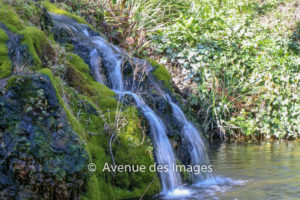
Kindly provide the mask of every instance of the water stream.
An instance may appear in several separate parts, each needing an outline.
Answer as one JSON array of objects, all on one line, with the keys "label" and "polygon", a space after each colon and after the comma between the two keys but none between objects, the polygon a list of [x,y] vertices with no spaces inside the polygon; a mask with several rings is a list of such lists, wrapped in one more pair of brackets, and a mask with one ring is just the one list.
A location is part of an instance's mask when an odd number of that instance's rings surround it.
[{"label": "water stream", "polygon": [[[107,81],[106,85],[116,92],[120,96],[130,95],[135,100],[136,105],[148,121],[150,126],[152,140],[154,144],[154,151],[157,164],[165,166],[168,166],[168,170],[160,173],[160,177],[163,189],[162,192],[165,196],[176,196],[189,195],[189,191],[183,189],[180,174],[176,170],[172,170],[174,165],[176,165],[176,158],[166,132],[166,127],[162,119],[146,104],[141,95],[132,92],[133,88],[130,88],[130,91],[125,89],[122,71],[123,71],[124,60],[127,56],[125,52],[116,46],[109,43],[102,37],[98,35],[94,35],[89,32],[88,26],[74,22],[68,18],[63,16],[53,14],[52,18],[56,27],[67,31],[72,30],[70,36],[72,39],[77,41],[82,46],[89,51],[89,62],[93,76],[99,82],[104,83],[103,78],[105,76],[107,77]],[[186,140],[190,148],[188,152],[191,158],[191,165],[209,164],[209,160],[205,148],[203,141],[199,133],[192,123],[187,120],[182,111],[172,100],[168,94],[164,94],[165,99],[169,102],[173,110],[173,114],[183,125],[181,132],[182,137]],[[201,173],[192,176],[194,184],[204,180],[207,176]],[[155,85],[159,91],[163,91],[156,83]],[[146,71],[149,72],[150,68]]]},{"label": "water stream", "polygon": [[[172,107],[174,117],[175,117],[183,124],[182,133],[183,136],[187,142],[189,147],[188,153],[190,154],[191,158],[191,165],[206,165],[208,166],[210,162],[202,139],[200,134],[193,124],[187,120],[183,112],[178,105],[174,103],[171,97],[167,94],[165,94],[165,97],[168,101]],[[206,179],[207,178],[214,178],[212,177],[212,173],[191,173],[191,175],[193,183],[197,183],[202,181]]]}]

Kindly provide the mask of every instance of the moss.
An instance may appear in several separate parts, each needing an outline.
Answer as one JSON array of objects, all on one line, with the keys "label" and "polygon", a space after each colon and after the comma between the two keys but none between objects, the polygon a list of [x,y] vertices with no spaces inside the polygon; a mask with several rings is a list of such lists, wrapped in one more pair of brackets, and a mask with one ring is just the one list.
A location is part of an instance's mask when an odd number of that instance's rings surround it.
[{"label": "moss", "polygon": [[74,50],[74,46],[72,44],[68,43],[65,44],[65,49],[68,51],[72,52]]},{"label": "moss", "polygon": [[80,71],[75,68],[72,64],[68,63],[67,62],[66,75],[66,79],[69,85],[74,88],[81,93],[86,95],[91,96],[95,94],[94,90],[92,89],[85,78]]},{"label": "moss", "polygon": [[70,73],[68,79],[75,80],[77,81],[71,81],[69,84],[71,85],[75,83],[73,82],[77,82],[76,86],[75,88],[79,91],[84,91],[85,95],[88,91],[89,96],[98,106],[101,109],[105,111],[109,110],[111,111],[115,110],[117,106],[117,102],[115,98],[114,98],[116,94],[114,92],[104,85],[100,83],[96,82],[90,74],[90,69],[88,65],[84,63],[84,61],[77,55],[71,53],[67,55],[68,62],[77,70],[73,70],[72,76]]},{"label": "moss", "polygon": [[60,94],[61,92],[62,94],[62,89],[59,85],[59,80],[54,77],[50,69],[44,68],[38,71],[39,73],[47,75],[50,79],[52,83],[54,88],[55,88],[57,97],[59,101],[60,105],[62,105],[62,106],[66,113],[68,120],[74,129],[74,130],[80,137],[84,139],[86,134],[84,129],[83,128],[77,120],[72,114],[72,113],[68,107],[64,102]]},{"label": "moss", "polygon": [[50,3],[48,0],[46,1],[45,1],[41,3],[48,11],[56,14],[63,15],[75,20],[79,23],[85,24],[90,26],[92,26],[88,23],[82,18],[74,14],[68,12],[64,10],[59,8],[54,4]]},{"label": "moss", "polygon": [[81,72],[87,74],[89,74],[90,70],[89,66],[77,55],[72,53],[70,53],[66,55],[68,61],[76,67],[76,69],[77,69]]},{"label": "moss", "polygon": [[[152,180],[157,174],[148,170],[151,165],[153,165],[154,161],[152,153],[152,148],[150,140],[147,136],[143,135],[143,131],[140,125],[140,119],[137,112],[136,108],[132,107],[128,107],[124,112],[123,110],[123,115],[126,116],[128,123],[124,129],[119,133],[119,144],[115,147],[116,151],[115,156],[116,164],[123,165],[139,165],[137,166],[145,165],[146,169],[145,172],[129,173],[116,173],[116,177],[115,184],[119,187],[115,189],[117,199],[124,199],[137,197],[142,195],[145,190]],[[155,180],[145,195],[152,195],[159,192],[161,188],[160,183],[158,178],[155,178]],[[132,187],[135,190],[131,190]]]},{"label": "moss", "polygon": [[0,29],[0,42],[4,42],[8,41],[9,38],[8,37],[4,30]]},{"label": "moss", "polygon": [[[59,100],[65,110],[70,123],[74,129],[86,143],[86,148],[88,151],[92,162],[96,164],[97,170],[89,175],[86,190],[82,195],[84,199],[120,199],[138,197],[143,194],[148,185],[156,174],[148,171],[144,173],[120,173],[113,177],[111,173],[102,173],[105,163],[112,163],[109,151],[109,141],[110,135],[105,129],[105,122],[114,122],[118,102],[116,101],[114,92],[105,86],[95,81],[89,73],[89,67],[85,64],[81,58],[73,54],[67,54],[67,61],[73,71],[72,78],[80,77],[81,81],[76,87],[83,87],[78,89],[59,84],[60,80],[54,77],[49,69],[42,69],[40,72],[49,76],[55,86]],[[113,150],[117,164],[126,164],[145,165],[147,168],[154,163],[151,142],[144,134],[140,126],[140,120],[137,110],[132,107],[128,107],[125,111],[120,111],[122,116],[126,118],[127,124],[118,135],[119,144],[113,145]],[[154,180],[146,195],[152,195],[160,191],[161,187],[158,177]],[[78,91],[88,87],[91,89],[92,93],[78,93]],[[68,97],[69,102],[67,105],[60,96],[63,94]]]},{"label": "moss", "polygon": [[[89,151],[91,156],[92,162],[96,164],[98,170],[94,173],[94,178],[92,175],[89,180],[87,190],[84,195],[86,199],[113,199],[113,190],[111,185],[103,174],[101,170],[104,166],[105,162],[110,162],[110,158],[107,154],[106,149],[108,149],[108,136],[100,134],[98,135],[92,135],[86,140]],[[83,128],[90,133],[104,133],[104,122],[102,118],[99,114],[100,110],[98,107],[89,97],[78,94],[74,89],[70,88],[66,88],[66,91],[70,97],[70,101],[71,109],[74,113],[78,113],[78,119]],[[97,197],[98,198],[92,198],[93,195]],[[98,195],[94,195],[96,192]]]},{"label": "moss", "polygon": [[16,32],[21,30],[25,28],[24,27],[19,17],[11,7],[5,5],[1,5],[1,2],[0,4],[0,22],[4,24],[9,29],[13,32]]},{"label": "moss", "polygon": [[[69,87],[66,91],[69,97],[70,97],[73,113],[80,113],[78,116],[80,123],[89,133],[98,133],[98,135],[93,134],[86,140],[88,148],[91,154],[92,162],[96,164],[98,170],[95,173],[98,180],[90,179],[88,185],[92,185],[85,194],[85,199],[96,191],[100,193],[100,199],[122,199],[134,197],[138,197],[142,195],[148,185],[156,174],[148,171],[144,173],[117,173],[115,179],[111,173],[104,173],[100,170],[103,169],[105,163],[111,164],[112,162],[109,153],[109,133],[105,132],[103,118],[107,121],[109,121],[107,114],[101,117],[98,113],[103,112],[90,98],[77,93],[76,91]],[[143,145],[143,132],[139,125],[140,121],[137,110],[133,107],[128,107],[125,111],[121,111],[123,117],[126,117],[127,124],[124,129],[120,132],[118,138],[119,144],[113,146],[115,157],[117,164],[144,165],[148,168],[154,163],[150,141],[146,136]],[[146,194],[152,195],[160,191],[160,183],[158,178],[157,177]],[[113,181],[115,185],[113,188],[112,183]],[[110,112],[112,115],[114,112]],[[112,120],[114,117],[110,117]]]},{"label": "moss", "polygon": [[[86,176],[86,168],[88,157],[82,143],[68,124],[60,106],[55,90],[50,79],[45,76],[35,74],[31,75],[14,76],[9,79],[6,87],[7,91],[0,98],[0,126],[5,132],[9,132],[9,138],[14,142],[5,144],[6,148],[11,149],[15,156],[12,161],[8,161],[10,169],[14,171],[6,173],[13,177],[10,185],[22,185],[26,187],[30,185],[28,198],[30,198],[31,189],[35,196],[43,197],[51,195],[55,196],[60,199],[67,199],[68,194],[67,190],[71,192],[81,188],[81,182],[85,180]],[[20,173],[14,167],[17,162],[24,162],[33,163],[39,169],[38,173],[34,168],[28,168],[29,176],[21,178],[24,182],[18,183]],[[23,136],[25,131],[28,136]],[[29,165],[24,163],[24,167]],[[19,193],[19,189],[14,192]],[[10,200],[16,198],[6,198]],[[57,132],[62,134],[53,134]],[[30,119],[25,121],[23,119]]]},{"label": "moss", "polygon": [[4,30],[0,29],[0,79],[10,76],[12,73],[12,69],[11,65],[12,65],[11,61],[8,55],[8,51],[7,46],[5,42],[8,40],[8,36],[6,34]]},{"label": "moss", "polygon": [[18,32],[18,34],[23,35],[22,44],[26,44],[28,47],[29,52],[32,57],[33,61],[33,63],[37,69],[41,68],[42,64],[48,60],[48,59],[52,59],[55,55],[55,53],[49,41],[43,31],[40,30],[34,27],[28,27],[23,30]]},{"label": "moss", "polygon": [[[86,131],[83,126],[74,115],[74,110],[67,105],[63,100],[60,94],[64,93],[63,92],[63,87],[62,89],[59,83],[59,80],[54,77],[52,73],[49,69],[44,68],[44,69],[39,70],[40,73],[47,75],[50,79],[56,91],[56,95],[60,104],[63,108],[66,113],[67,117],[68,120],[71,125],[76,133],[78,134],[83,141],[86,141],[86,149],[91,159],[91,162],[95,163],[94,159],[93,159],[96,155],[97,156],[101,157],[101,151],[105,151],[99,147],[94,147],[98,149],[95,153],[95,151],[92,143],[87,141],[87,135]],[[96,176],[96,174],[89,174],[89,179],[87,185],[87,192],[84,194],[83,199],[97,199],[101,196],[97,187],[99,185],[98,180]],[[98,153],[99,155],[96,154]]]},{"label": "moss", "polygon": [[147,60],[154,68],[153,74],[157,80],[158,80],[162,81],[165,87],[171,91],[172,91],[172,81],[171,83],[172,77],[168,71],[165,66],[162,65],[151,59],[147,59]]},{"label": "moss", "polygon": [[[128,123],[125,128],[119,135],[119,139],[120,143],[115,147],[116,151],[115,156],[116,164],[119,165],[139,165],[137,166],[145,165],[145,172],[129,173],[116,173],[115,185],[119,187],[115,189],[117,199],[124,199],[137,197],[142,195],[145,190],[152,180],[156,175],[155,173],[148,170],[151,165],[153,165],[154,161],[152,154],[152,147],[150,141],[147,136],[143,136],[143,132],[140,126],[140,121],[137,110],[133,107],[128,107],[123,113],[124,116],[126,116]],[[157,176],[149,189],[145,195],[152,195],[159,192],[161,188],[159,180]],[[133,190],[130,188],[134,188]]]}]

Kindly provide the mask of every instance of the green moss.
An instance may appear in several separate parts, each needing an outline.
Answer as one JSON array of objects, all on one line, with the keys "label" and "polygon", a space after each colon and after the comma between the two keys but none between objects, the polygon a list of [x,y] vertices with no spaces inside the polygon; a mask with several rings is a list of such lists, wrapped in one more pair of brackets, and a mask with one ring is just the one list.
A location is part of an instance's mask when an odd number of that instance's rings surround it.
[{"label": "green moss", "polygon": [[[85,91],[84,93],[89,95],[89,96],[98,106],[101,109],[105,111],[109,110],[111,111],[115,110],[117,106],[117,102],[115,98],[114,98],[116,94],[114,92],[104,85],[100,83],[96,82],[90,74],[90,69],[88,65],[84,63],[84,62],[78,55],[70,53],[67,56],[68,61],[76,70],[71,71],[74,73],[70,73],[68,79],[71,79],[70,82],[72,86],[72,84],[76,84],[75,88],[79,91]],[[72,80],[77,80],[75,81],[71,81]]]},{"label": "green moss", "polygon": [[34,27],[28,27],[23,30],[18,32],[18,34],[23,35],[22,44],[26,44],[28,47],[29,52],[32,57],[33,61],[33,63],[37,69],[41,68],[43,61],[54,57],[54,51],[49,41],[43,31],[40,30]]},{"label": "green moss", "polygon": [[74,50],[74,46],[72,44],[68,43],[65,44],[65,49],[68,51],[72,52]]},{"label": "green moss", "polygon": [[4,30],[0,29],[0,42],[5,42],[9,39],[7,35]]},{"label": "green moss", "polygon": [[66,79],[69,85],[74,88],[79,92],[82,94],[89,95],[87,96],[92,96],[96,93],[95,92],[90,86],[88,83],[88,82],[83,74],[71,64],[69,63],[67,63],[66,74]]},{"label": "green moss", "polygon": [[79,71],[88,75],[90,73],[90,69],[88,65],[77,55],[72,53],[70,53],[66,55],[67,58],[69,62],[75,66]]},{"label": "green moss", "polygon": [[[2,95],[0,101],[0,115],[1,127],[5,132],[9,132],[14,143],[7,144],[14,153],[17,159],[28,158],[35,162],[40,170],[38,175],[35,169],[30,171],[30,177],[26,177],[25,181],[20,185],[33,185],[33,189],[43,187],[36,180],[44,181],[46,179],[53,184],[53,189],[69,183],[75,184],[82,182],[86,177],[87,166],[88,157],[83,148],[83,144],[74,133],[71,128],[66,122],[66,118],[61,112],[61,108],[58,103],[54,89],[49,79],[44,76],[34,74],[30,75],[13,76],[8,81],[7,87],[7,92]],[[29,137],[24,136],[24,130],[27,128],[22,125],[23,118],[28,118],[33,119],[25,123],[33,129],[27,130]],[[58,131],[64,135],[64,138],[52,133]],[[8,173],[14,177],[18,177],[18,172]],[[56,196],[51,188],[47,187],[48,189],[42,192],[52,191],[52,195]],[[54,149],[65,147],[61,152]],[[8,184],[18,185],[19,183],[12,182]],[[46,174],[46,176],[40,176],[40,174]],[[8,106],[3,107],[4,103]],[[77,183],[73,180],[79,181]],[[76,187],[69,190],[76,189]],[[38,189],[33,191],[40,191]]]},{"label": "green moss", "polygon": [[[111,173],[104,173],[100,170],[103,169],[105,163],[111,164],[112,162],[109,153],[109,133],[105,132],[104,125],[104,121],[102,117],[108,122],[109,121],[108,114],[100,117],[99,113],[103,112],[91,99],[78,93],[70,87],[66,91],[70,97],[73,113],[80,113],[78,116],[79,120],[82,125],[89,133],[93,133],[86,141],[89,150],[91,154],[92,162],[96,164],[98,170],[95,172],[97,180],[97,184],[94,184],[96,181],[91,178],[88,184],[92,185],[85,194],[85,198],[89,199],[88,197],[96,191],[100,193],[100,199],[123,199],[127,198],[138,197],[142,195],[148,185],[156,174],[148,171],[144,173],[118,173],[114,178]],[[123,130],[119,133],[118,137],[119,143],[113,146],[115,157],[117,164],[122,165],[128,164],[133,165],[145,165],[147,168],[154,163],[150,141],[146,135],[143,144],[143,132],[139,125],[140,121],[137,111],[134,107],[128,107],[125,111],[121,111],[121,116],[126,117],[127,124]],[[155,177],[155,181],[154,181],[146,194],[150,195],[157,193],[161,190],[159,179]],[[114,117],[110,116],[111,122],[113,122]],[[114,181],[115,187],[111,186]],[[130,189],[134,187],[134,191]],[[116,112],[113,112],[108,113],[112,114]]]},{"label": "green moss", "polygon": [[19,17],[11,7],[5,5],[1,5],[1,2],[0,5],[0,22],[2,23],[9,29],[13,32],[16,32],[23,29],[24,27]]},{"label": "green moss", "polygon": [[64,102],[60,94],[63,93],[59,83],[60,79],[55,78],[52,73],[50,69],[44,68],[38,71],[42,74],[43,74],[47,75],[50,79],[52,83],[54,88],[55,88],[57,97],[59,101],[60,105],[62,105],[62,106],[66,113],[68,120],[74,129],[74,130],[80,137],[84,139],[86,134],[84,129],[83,128],[74,116],[68,107]]},{"label": "green moss", "polygon": [[163,82],[164,86],[171,91],[172,91],[172,81],[171,83],[172,77],[166,68],[162,65],[151,59],[147,59],[148,62],[155,68],[153,72],[153,74],[156,78],[157,79]]},{"label": "green moss", "polygon": [[92,26],[88,23],[82,18],[78,16],[68,12],[64,10],[59,8],[54,4],[51,3],[47,0],[48,1],[43,1],[41,4],[50,12],[61,15],[63,15],[75,20],[79,23],[86,24],[90,26]]},{"label": "green moss", "polygon": [[[119,187],[115,189],[116,195],[118,199],[124,199],[137,197],[142,195],[145,190],[152,180],[157,174],[148,170],[151,165],[153,165],[154,161],[152,153],[152,148],[149,137],[145,136],[140,126],[140,119],[137,110],[133,107],[129,107],[122,113],[126,118],[128,122],[126,126],[119,134],[119,144],[115,147],[116,151],[115,156],[116,164],[123,165],[139,165],[137,166],[145,165],[146,169],[145,172],[129,173],[116,173],[116,177],[115,184]],[[159,192],[161,188],[160,183],[158,178],[155,178],[155,180],[145,195],[152,195]],[[134,188],[134,191],[130,190],[130,188]]]},{"label": "green moss", "polygon": [[[98,156],[101,160],[103,156],[100,156],[103,154],[104,150],[102,146],[97,147],[97,146],[93,147],[94,143],[88,140],[87,134],[85,128],[86,124],[81,122],[75,117],[74,113],[78,113],[76,112],[80,111],[73,108],[78,108],[75,104],[71,107],[62,100],[61,94],[64,93],[64,88],[61,87],[59,83],[60,79],[56,79],[53,75],[51,71],[48,69],[44,68],[44,69],[39,70],[39,72],[48,76],[51,80],[56,91],[57,97],[60,103],[64,109],[66,113],[69,122],[73,128],[76,133],[80,136],[82,140],[86,142],[86,149],[91,159],[91,162],[95,163],[97,162],[93,159]],[[99,193],[98,185],[99,186],[98,180],[96,174],[89,174],[89,180],[87,184],[87,192],[84,194],[83,199],[98,199],[103,195]],[[99,124],[104,124],[102,123],[98,124],[97,121],[93,121],[93,123],[91,124],[102,126]],[[74,100],[76,99],[71,99]]]},{"label": "green moss", "polygon": [[[86,140],[88,148],[92,158],[92,162],[96,164],[98,170],[95,172],[98,184],[94,184],[95,180],[91,179],[88,184],[93,185],[85,194],[85,199],[96,191],[100,192],[100,199],[122,199],[140,196],[156,174],[148,172],[142,173],[118,173],[114,179],[111,173],[102,173],[101,169],[103,169],[105,163],[112,163],[109,153],[109,135],[104,128],[105,121],[113,123],[115,116],[116,104],[107,102],[110,106],[99,104],[99,101],[92,100],[96,96],[88,97],[80,94],[70,87],[65,90],[69,97],[72,112],[78,114],[77,116],[82,127],[89,133],[93,133]],[[120,132],[118,138],[119,144],[113,146],[115,157],[117,164],[127,164],[146,165],[148,167],[154,163],[150,141],[146,136],[143,145],[143,133],[141,128],[137,110],[132,107],[128,107],[125,111],[121,111],[121,116],[126,117],[127,124],[124,129]],[[106,95],[105,99],[110,98],[112,102],[116,101],[113,97],[115,94],[108,88],[96,82],[90,82],[94,84],[94,88],[104,95]],[[146,194],[154,194],[160,191],[160,183],[157,177]],[[111,186],[113,181],[115,183],[115,187]],[[109,113],[106,109],[110,108]],[[105,113],[101,116],[99,113]],[[130,189],[134,187],[134,191]]]},{"label": "green moss", "polygon": [[8,55],[8,51],[7,46],[5,42],[8,40],[8,36],[6,34],[4,30],[0,29],[0,79],[10,76],[12,73],[12,69],[11,65],[12,65],[11,61]]},{"label": "green moss", "polygon": [[[90,174],[87,185],[86,190],[82,195],[83,199],[120,199],[137,197],[141,196],[156,174],[148,171],[144,173],[120,173],[113,177],[111,173],[102,172],[105,163],[112,164],[112,162],[109,151],[109,145],[110,133],[105,130],[105,122],[114,122],[118,102],[116,101],[114,92],[105,86],[95,81],[89,73],[89,68],[78,55],[70,54],[66,56],[68,64],[74,70],[73,74],[74,78],[78,76],[82,80],[81,85],[75,86],[85,88],[89,87],[92,91],[91,93],[79,93],[74,88],[60,84],[60,79],[54,77],[49,69],[43,69],[38,71],[49,76],[55,86],[60,103],[64,108],[71,125],[86,143],[86,147],[89,153],[92,162],[96,164],[97,170]],[[114,143],[113,150],[117,164],[145,165],[147,168],[154,163],[150,139],[144,135],[140,125],[140,120],[137,110],[132,107],[128,107],[125,111],[120,110],[121,116],[126,118],[127,124],[118,134],[118,143]],[[159,179],[156,177],[146,195],[152,195],[159,192],[161,188]],[[69,102],[66,104],[61,97],[63,95],[68,97]],[[124,108],[121,104],[119,108]]]}]

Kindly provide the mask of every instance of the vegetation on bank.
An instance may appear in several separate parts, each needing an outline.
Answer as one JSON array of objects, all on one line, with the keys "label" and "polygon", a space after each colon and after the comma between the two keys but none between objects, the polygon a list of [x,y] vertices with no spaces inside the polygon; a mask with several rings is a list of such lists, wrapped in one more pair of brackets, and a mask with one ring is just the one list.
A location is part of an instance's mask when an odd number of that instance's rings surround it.
[{"label": "vegetation on bank", "polygon": [[[142,57],[151,57],[159,59],[160,63],[167,65],[172,74],[173,80],[186,98],[185,109],[203,128],[212,137],[221,137],[228,136],[237,137],[243,135],[254,137],[297,138],[300,133],[300,92],[299,75],[300,71],[299,44],[299,3],[294,0],[268,0],[264,1],[252,0],[245,0],[239,1],[231,0],[173,1],[162,1],[150,0],[145,3],[139,0],[117,1],[103,1],[99,0],[94,2],[77,2],[59,3],[63,7],[68,7],[70,11],[81,15],[95,24],[97,29],[101,30],[105,27],[110,30],[107,34],[109,39],[125,48],[134,55]],[[112,24],[111,26],[104,21],[96,22],[103,13],[103,19]],[[78,8],[85,8],[84,12]],[[88,12],[91,17],[86,17]],[[103,11],[99,11],[100,7]]]},{"label": "vegetation on bank", "polygon": [[187,97],[187,111],[196,112],[205,130],[220,134],[236,136],[238,134],[254,136],[279,137],[296,138],[300,133],[300,126],[299,75],[300,71],[299,48],[299,25],[295,20],[297,13],[298,5],[296,1],[266,1],[262,2],[254,1],[207,1],[193,2],[189,10],[184,10],[180,18],[173,23],[149,36],[152,40],[152,46],[157,56],[161,56],[161,62],[187,70],[186,77],[198,85]]}]

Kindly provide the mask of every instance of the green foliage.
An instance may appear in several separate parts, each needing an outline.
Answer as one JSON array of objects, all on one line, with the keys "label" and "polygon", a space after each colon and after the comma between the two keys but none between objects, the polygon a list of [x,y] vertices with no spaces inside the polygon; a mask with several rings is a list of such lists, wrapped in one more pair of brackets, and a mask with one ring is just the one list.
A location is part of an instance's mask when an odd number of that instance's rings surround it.
[{"label": "green foliage", "polygon": [[297,50],[297,30],[293,35],[289,26],[294,23],[292,12],[283,12],[279,7],[296,7],[295,1],[290,1],[282,4],[282,0],[271,0],[263,2],[255,1],[239,1],[227,0],[221,1],[206,0],[202,1],[190,1],[190,7],[182,12],[179,18],[173,19],[174,23],[170,24],[150,35],[152,50],[160,55],[164,55],[160,62],[171,63],[175,66],[179,66],[188,71],[186,78],[193,81],[198,85],[193,94],[189,94],[189,104],[186,108],[192,112],[197,112],[204,127],[207,130],[230,134],[259,135],[282,137],[295,137],[300,134],[299,70],[299,55]]},{"label": "green foliage", "polygon": [[6,34],[4,30],[0,29],[0,79],[10,76],[12,72],[11,66],[11,62],[9,57],[8,55],[8,51],[6,43],[7,39],[8,41],[8,36]]}]

